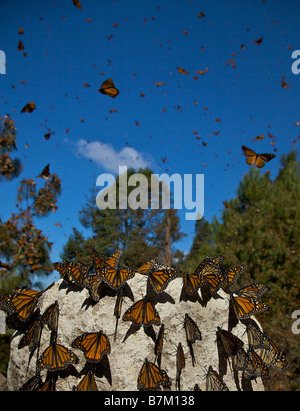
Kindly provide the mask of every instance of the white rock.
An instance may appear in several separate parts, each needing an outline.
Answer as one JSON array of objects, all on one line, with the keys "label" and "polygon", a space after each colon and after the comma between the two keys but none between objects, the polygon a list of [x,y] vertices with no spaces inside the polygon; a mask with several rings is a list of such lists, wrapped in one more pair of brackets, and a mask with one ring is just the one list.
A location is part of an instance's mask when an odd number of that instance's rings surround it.
[{"label": "white rock", "polygon": [[[106,296],[94,305],[90,304],[89,292],[85,289],[76,291],[67,287],[64,281],[60,280],[42,295],[38,303],[41,313],[56,300],[58,300],[60,313],[57,342],[71,349],[78,357],[80,361],[74,366],[79,373],[86,364],[83,353],[71,347],[72,341],[78,336],[85,332],[97,332],[101,330],[109,337],[111,345],[111,352],[108,356],[111,378],[111,385],[105,376],[96,379],[99,390],[137,390],[137,378],[145,358],[153,362],[155,357],[154,352],[154,342],[150,336],[146,334],[143,327],[127,337],[126,334],[130,328],[132,322],[123,321],[122,317],[124,313],[133,303],[127,296],[123,302],[121,317],[118,323],[117,339],[114,343],[114,335],[116,319],[113,315],[116,297]],[[197,301],[180,301],[182,290],[182,278],[177,278],[170,283],[166,290],[165,298],[152,292],[150,298],[154,295],[155,307],[165,328],[165,334],[161,365],[167,372],[172,381],[171,389],[175,391],[176,369],[176,349],[179,342],[183,345],[186,361],[186,366],[181,375],[181,390],[192,390],[196,383],[205,391],[205,375],[210,365],[218,372],[219,366],[219,360],[216,339],[217,326],[227,329],[229,300],[228,295],[221,290],[218,299],[211,298],[204,307]],[[11,352],[7,379],[9,390],[17,390],[28,380],[35,375],[37,354],[37,349],[28,365],[29,351],[28,346],[18,350],[18,344],[23,334],[16,332],[11,343]],[[202,334],[202,341],[196,341],[193,345],[195,357],[197,365],[193,367],[183,324],[185,313],[189,315],[197,324]],[[146,277],[137,273],[128,283],[133,293],[135,301],[141,299],[146,293]],[[80,379],[71,375],[66,378],[58,378],[56,390],[70,390],[79,383]],[[49,345],[50,331],[44,326],[42,334],[39,352],[39,357]],[[224,381],[231,390],[237,390],[231,367],[228,366]],[[244,325],[240,323],[231,331],[244,341],[247,348],[247,338]],[[251,380],[252,390],[265,390],[259,378],[256,382]],[[153,329],[157,337],[159,327],[153,325]],[[40,375],[45,378],[46,373],[44,369]]]}]

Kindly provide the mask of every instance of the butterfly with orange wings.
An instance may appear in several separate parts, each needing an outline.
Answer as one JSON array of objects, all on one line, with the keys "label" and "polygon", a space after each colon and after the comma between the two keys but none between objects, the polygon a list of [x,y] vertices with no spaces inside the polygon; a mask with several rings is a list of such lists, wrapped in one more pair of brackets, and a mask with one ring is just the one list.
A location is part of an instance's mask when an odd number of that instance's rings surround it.
[{"label": "butterfly with orange wings", "polygon": [[224,276],[224,280],[222,282],[221,286],[224,291],[229,293],[230,292],[230,288],[236,283],[238,279],[245,271],[245,267],[243,266],[238,266],[230,267],[226,264],[224,265],[220,265],[220,267],[221,275]]},{"label": "butterfly with orange wings", "polygon": [[192,358],[192,365],[195,366],[196,362],[194,354],[192,345],[197,341],[195,340],[200,340],[201,342],[202,338],[201,333],[197,325],[193,319],[186,313],[185,316],[184,322],[184,326],[186,334],[187,343],[189,347],[191,356]]},{"label": "butterfly with orange wings", "polygon": [[39,370],[46,368],[49,372],[60,371],[66,369],[69,365],[73,364],[77,364],[79,360],[77,356],[69,349],[62,345],[56,344],[56,338],[53,338],[51,342],[50,341],[50,346],[46,349],[40,357],[38,361],[37,366]]},{"label": "butterfly with orange wings", "polygon": [[88,372],[82,379],[77,386],[73,388],[75,391],[92,392],[98,391],[97,384],[96,384],[94,372],[91,370],[88,371]]},{"label": "butterfly with orange wings", "polygon": [[85,358],[88,362],[96,363],[100,362],[104,355],[110,354],[111,348],[109,340],[107,336],[101,331],[97,333],[85,333],[76,338],[72,343],[72,347],[80,350],[84,352]]},{"label": "butterfly with orange wings", "polygon": [[267,162],[268,162],[277,156],[273,155],[275,154],[266,153],[262,154],[258,154],[254,151],[243,145],[242,147],[243,153],[246,157],[246,163],[249,165],[254,165],[259,168],[265,167],[264,166],[266,161]]},{"label": "butterfly with orange wings", "polygon": [[125,266],[118,268],[119,263],[119,259],[122,253],[123,252],[119,251],[119,250],[106,260],[105,261],[105,265],[104,269],[97,270],[97,273],[102,280],[111,288],[117,291],[130,279],[134,277],[135,273],[135,270],[129,267]]},{"label": "butterfly with orange wings", "polygon": [[165,378],[163,375],[161,370],[153,363],[147,360],[147,358],[146,358],[138,376],[137,385],[138,390],[148,391],[157,389],[160,385],[163,385]]},{"label": "butterfly with orange wings", "polygon": [[140,300],[135,303],[126,311],[122,317],[123,321],[130,321],[134,324],[140,326],[142,325],[147,327],[148,326],[155,325],[160,326],[160,318],[158,313],[151,302],[147,296]]},{"label": "butterfly with orange wings", "polygon": [[105,80],[101,86],[99,90],[99,92],[105,95],[109,96],[113,98],[117,97],[119,95],[119,91],[115,86],[112,78],[108,78],[110,79]]},{"label": "butterfly with orange wings", "polygon": [[70,262],[66,261],[64,262],[57,262],[53,263],[53,265],[54,269],[60,273],[60,275],[65,282],[70,285],[75,285],[81,288],[84,288],[84,284],[85,274],[81,269],[81,267],[77,264],[73,262]]},{"label": "butterfly with orange wings", "polygon": [[268,291],[267,287],[262,284],[253,284],[248,286],[247,286],[234,293],[231,293],[231,296],[230,300],[234,309],[236,315],[238,319],[248,319],[252,315],[259,312],[265,312],[269,308],[262,302],[260,298],[264,293]]},{"label": "butterfly with orange wings", "polygon": [[247,331],[249,345],[250,349],[258,352],[262,360],[267,367],[272,367],[281,372],[288,368],[288,364],[286,359],[283,354],[278,348],[274,342],[263,332],[259,328],[257,324],[253,322],[249,322],[246,329]]},{"label": "butterfly with orange wings", "polygon": [[160,370],[161,368],[161,358],[163,346],[164,338],[164,330],[165,332],[164,324],[162,324],[159,331],[158,335],[156,339],[154,348],[155,360],[157,363],[159,367]]},{"label": "butterfly with orange wings", "polygon": [[198,291],[198,289],[206,285],[208,287],[211,294],[216,294],[225,280],[224,275],[221,274],[220,270],[220,266],[224,258],[220,256],[214,259],[207,257],[199,263],[193,274],[183,273],[183,282],[185,290],[189,296]]},{"label": "butterfly with orange wings", "polygon": [[229,389],[220,376],[217,372],[213,370],[212,366],[209,366],[208,373],[207,371],[206,378],[206,391],[216,391],[221,392],[229,391]]},{"label": "butterfly with orange wings", "polygon": [[19,321],[25,322],[29,320],[33,313],[39,298],[43,292],[38,291],[29,289],[14,289],[9,293],[0,295],[0,309],[8,313],[8,315],[15,316]]},{"label": "butterfly with orange wings", "polygon": [[181,343],[179,342],[177,347],[176,356],[176,387],[179,392],[181,387],[180,382],[181,373],[184,368],[185,370],[185,358],[183,348]]},{"label": "butterfly with orange wings", "polygon": [[159,293],[165,290],[170,282],[178,276],[175,270],[167,266],[168,265],[158,264],[154,259],[149,262],[144,264],[136,270],[140,274],[148,276],[148,279],[155,293]]}]

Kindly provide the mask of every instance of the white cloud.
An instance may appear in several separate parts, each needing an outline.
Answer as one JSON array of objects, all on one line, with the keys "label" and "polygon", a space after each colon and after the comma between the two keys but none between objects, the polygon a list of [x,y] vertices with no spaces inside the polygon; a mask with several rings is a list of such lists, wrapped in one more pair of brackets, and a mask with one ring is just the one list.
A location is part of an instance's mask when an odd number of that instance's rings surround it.
[{"label": "white cloud", "polygon": [[77,144],[78,153],[83,156],[95,162],[109,172],[118,173],[119,169],[119,166],[126,166],[129,168],[131,167],[136,169],[150,167],[150,162],[144,158],[143,154],[131,147],[124,147],[121,151],[117,152],[112,145],[103,143],[96,141],[88,142],[84,139],[80,139]]}]

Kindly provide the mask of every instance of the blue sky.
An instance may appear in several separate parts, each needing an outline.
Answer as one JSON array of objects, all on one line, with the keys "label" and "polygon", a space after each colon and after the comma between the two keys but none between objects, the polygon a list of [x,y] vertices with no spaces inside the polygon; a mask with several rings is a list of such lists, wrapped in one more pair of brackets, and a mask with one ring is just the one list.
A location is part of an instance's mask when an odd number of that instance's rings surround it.
[{"label": "blue sky", "polygon": [[[300,4],[298,0],[241,0],[215,1],[163,0],[159,1],[81,0],[82,10],[75,7],[71,1],[1,0],[0,5],[0,49],[6,53],[6,75],[0,75],[0,115],[10,114],[17,126],[17,155],[25,166],[19,180],[1,183],[0,217],[5,221],[15,209],[16,191],[20,179],[36,177],[48,162],[51,173],[57,173],[62,180],[62,193],[59,199],[57,213],[35,222],[53,243],[51,258],[56,261],[74,226],[82,230],[78,217],[90,189],[94,187],[98,174],[115,171],[117,165],[148,166],[156,173],[205,174],[205,218],[211,221],[214,216],[220,216],[224,201],[234,197],[239,181],[248,170],[241,148],[244,143],[258,152],[274,152],[278,156],[265,166],[273,178],[277,175],[280,155],[296,148],[300,131],[300,76],[292,73],[292,51],[300,49]],[[184,210],[180,213],[182,230],[188,235],[177,247],[188,252],[193,238],[194,222],[184,220]],[[102,95],[97,90],[105,79],[112,77],[120,93],[116,99]],[[34,112],[21,114],[21,110],[29,101],[34,101],[37,108]],[[19,39],[23,42],[27,56],[17,49]],[[46,126],[53,131],[50,139],[45,141]],[[282,75],[290,87],[281,87]],[[263,140],[252,142],[260,134],[266,135]],[[188,70],[188,74],[178,73],[178,67]],[[21,26],[25,30],[23,35],[17,34]],[[264,37],[260,45],[252,42]],[[154,82],[166,83],[158,88]],[[204,75],[195,72],[207,69]],[[201,11],[206,17],[198,18]]]}]

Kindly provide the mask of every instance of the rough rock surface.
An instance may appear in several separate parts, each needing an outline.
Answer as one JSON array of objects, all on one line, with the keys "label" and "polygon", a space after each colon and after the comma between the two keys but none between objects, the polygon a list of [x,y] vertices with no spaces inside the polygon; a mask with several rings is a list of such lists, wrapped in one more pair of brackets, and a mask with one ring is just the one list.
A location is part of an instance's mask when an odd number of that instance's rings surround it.
[{"label": "rough rock surface", "polygon": [[7,391],[7,381],[5,377],[1,374],[0,375],[0,391]]},{"label": "rough rock surface", "polygon": [[[114,314],[116,296],[105,296],[97,303],[93,304],[86,289],[80,290],[68,287],[64,281],[60,280],[42,295],[38,303],[41,313],[54,302],[58,300],[60,313],[58,330],[57,343],[62,344],[71,349],[79,357],[79,363],[73,366],[79,372],[84,368],[86,363],[83,352],[71,347],[72,341],[78,336],[85,332],[97,332],[101,330],[109,337],[111,345],[111,352],[108,356],[102,370],[96,380],[99,390],[137,390],[137,378],[146,357],[150,361],[155,361],[153,336],[158,334],[159,327],[153,326],[148,329],[133,327],[131,322],[123,321],[122,317],[124,313],[133,303],[127,295],[123,302],[121,316],[118,323],[117,339],[114,343],[114,335],[116,320]],[[210,365],[217,371],[219,370],[219,358],[216,340],[216,333],[217,327],[228,328],[228,312],[229,302],[228,295],[221,290],[219,294],[220,298],[211,298],[204,303],[202,299],[201,293],[191,300],[187,300],[182,292],[182,279],[178,278],[172,281],[162,295],[155,295],[147,283],[146,277],[137,273],[128,283],[134,296],[134,301],[141,299],[147,292],[160,316],[161,321],[165,326],[165,336],[161,364],[161,368],[166,370],[172,381],[171,390],[175,390],[176,370],[176,349],[179,342],[183,345],[186,361],[186,366],[181,375],[181,390],[192,390],[196,382],[201,389],[205,391],[205,375]],[[29,361],[29,351],[28,346],[18,350],[18,344],[23,334],[16,332],[11,343],[11,352],[7,380],[9,390],[17,390],[28,380],[35,375],[37,350]],[[202,340],[194,342],[193,347],[197,366],[193,367],[183,324],[185,312],[197,323],[202,335]],[[70,390],[79,383],[80,378],[73,375],[60,375],[56,386],[56,390]],[[230,390],[244,389],[240,371],[237,381],[230,366],[228,366],[224,380]],[[39,355],[49,346],[50,338],[50,331],[44,326],[41,338]],[[244,341],[247,348],[247,338],[244,325],[240,323],[231,330],[236,335]],[[254,390],[265,390],[259,378],[257,381],[247,381],[248,387]],[[43,370],[41,374],[43,381],[47,372]]]}]

